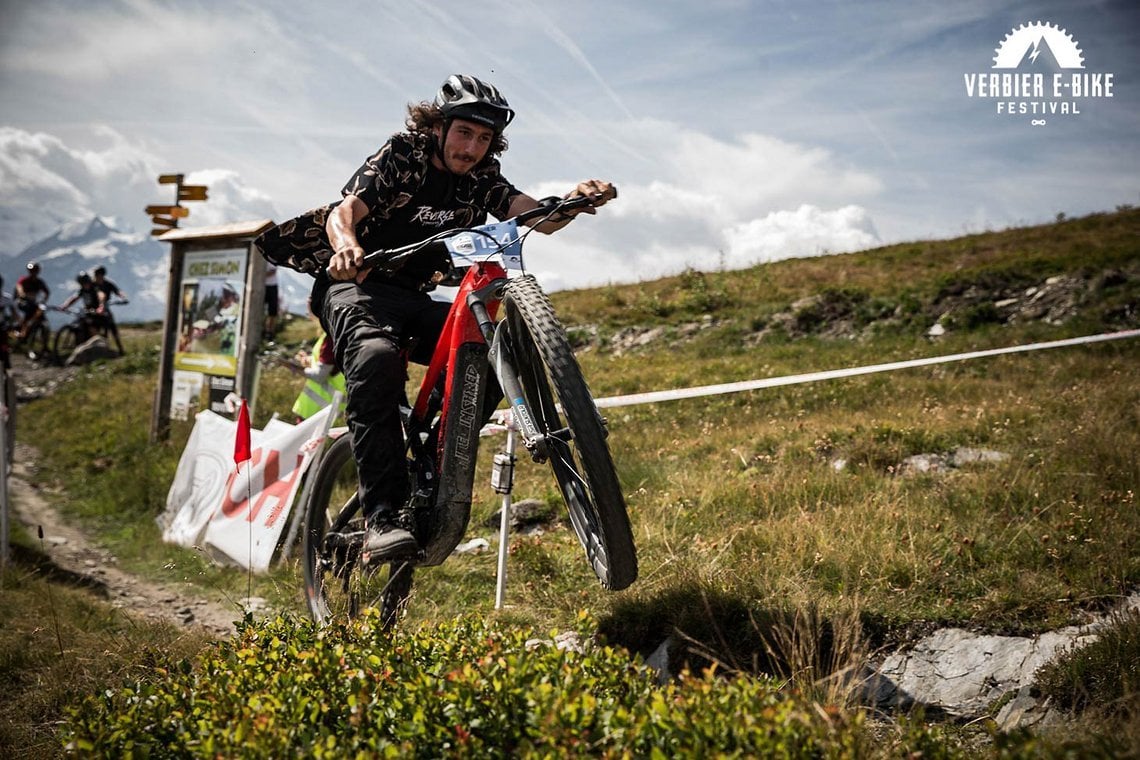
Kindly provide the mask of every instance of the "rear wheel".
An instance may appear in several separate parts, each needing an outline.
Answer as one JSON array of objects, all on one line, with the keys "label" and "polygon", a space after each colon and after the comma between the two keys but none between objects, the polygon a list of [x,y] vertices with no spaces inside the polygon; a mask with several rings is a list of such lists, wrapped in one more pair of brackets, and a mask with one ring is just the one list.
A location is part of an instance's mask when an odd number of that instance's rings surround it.
[{"label": "rear wheel", "polygon": [[25,342],[28,357],[34,361],[42,361],[48,359],[48,350],[51,339],[50,330],[45,321],[43,319],[30,329]]},{"label": "rear wheel", "polygon": [[62,362],[66,361],[78,344],[78,336],[76,328],[71,325],[65,325],[56,333],[53,346],[53,352],[58,362]]},{"label": "rear wheel", "polygon": [[511,280],[504,295],[505,322],[525,401],[544,439],[546,452],[567,506],[576,533],[598,578],[607,589],[618,590],[628,587],[637,578],[637,559],[626,506],[606,440],[606,430],[560,323],[548,299],[530,275]]},{"label": "rear wheel", "polygon": [[322,625],[353,618],[369,607],[379,608],[385,628],[394,624],[410,594],[414,565],[409,562],[390,563],[385,566],[365,568],[360,558],[365,529],[363,515],[357,495],[358,481],[350,434],[344,434],[330,445],[316,470],[306,513],[303,541],[303,559],[305,578],[305,592],[311,616]]}]

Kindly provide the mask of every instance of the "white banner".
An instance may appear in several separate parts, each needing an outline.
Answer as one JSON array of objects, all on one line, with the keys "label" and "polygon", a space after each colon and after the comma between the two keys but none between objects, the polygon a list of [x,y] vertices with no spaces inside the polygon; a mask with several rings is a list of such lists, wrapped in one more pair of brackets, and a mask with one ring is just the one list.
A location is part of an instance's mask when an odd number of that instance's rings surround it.
[{"label": "white banner", "polygon": [[297,426],[274,420],[263,431],[251,430],[251,459],[238,467],[232,462],[237,423],[207,410],[197,415],[197,422],[185,449],[168,496],[166,512],[160,520],[165,541],[189,547],[199,545],[207,548],[218,558],[259,572],[268,569],[303,476],[320,444],[330,408],[326,408]]}]

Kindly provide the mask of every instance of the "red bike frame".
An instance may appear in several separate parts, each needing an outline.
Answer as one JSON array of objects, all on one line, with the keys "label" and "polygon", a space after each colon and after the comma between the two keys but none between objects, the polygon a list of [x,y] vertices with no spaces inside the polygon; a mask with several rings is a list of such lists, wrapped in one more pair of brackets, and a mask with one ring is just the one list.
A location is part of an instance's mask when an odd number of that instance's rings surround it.
[{"label": "red bike frame", "polygon": [[[497,284],[506,282],[506,270],[496,261],[484,261],[469,267],[462,280],[438,340],[407,425],[408,445],[422,473],[428,470],[429,479],[438,479],[429,503],[420,502],[414,511],[421,526],[420,535],[425,536],[423,565],[441,564],[461,540],[469,521],[476,461],[486,389],[491,375],[485,321],[494,319],[500,303],[498,296],[482,302],[479,292],[495,293]],[[419,434],[430,431],[436,408],[439,412],[439,422],[430,467],[416,451],[421,446]],[[441,376],[445,385],[439,389]]]},{"label": "red bike frame", "polygon": [[[463,344],[474,343],[486,344],[483,334],[467,303],[468,295],[507,277],[506,271],[498,262],[489,261],[476,264],[470,267],[462,280],[438,341],[413,410],[413,417],[420,422],[426,422],[425,418],[431,393],[436,386],[441,373],[448,367],[458,367],[458,352]],[[441,413],[446,421],[456,378],[455,373],[448,373],[442,402]],[[497,300],[487,304],[489,315],[493,320],[496,316],[499,303]]]}]

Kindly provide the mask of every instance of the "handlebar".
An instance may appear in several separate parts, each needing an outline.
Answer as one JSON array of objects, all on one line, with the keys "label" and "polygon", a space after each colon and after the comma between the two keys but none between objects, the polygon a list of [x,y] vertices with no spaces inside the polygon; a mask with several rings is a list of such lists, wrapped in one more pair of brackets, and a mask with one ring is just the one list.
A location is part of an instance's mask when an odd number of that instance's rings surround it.
[{"label": "handlebar", "polygon": [[[65,308],[61,306],[44,304],[45,308],[49,310],[67,314],[73,316],[78,316],[90,313],[94,313],[96,309],[84,307],[79,309],[69,308]],[[129,304],[129,300],[125,299],[118,299],[111,301],[104,302],[104,306]]]},{"label": "handlebar", "polygon": [[[394,273],[403,261],[412,255],[427,250],[446,250],[443,240],[470,231],[476,228],[456,228],[439,233],[419,242],[392,249],[380,249],[365,255],[361,268],[378,268],[389,273]],[[551,196],[540,199],[537,206],[504,221],[522,225],[537,219],[539,224],[548,220],[561,221],[565,218],[572,218],[564,212],[594,206],[603,196],[599,194],[561,198],[557,196]]]}]

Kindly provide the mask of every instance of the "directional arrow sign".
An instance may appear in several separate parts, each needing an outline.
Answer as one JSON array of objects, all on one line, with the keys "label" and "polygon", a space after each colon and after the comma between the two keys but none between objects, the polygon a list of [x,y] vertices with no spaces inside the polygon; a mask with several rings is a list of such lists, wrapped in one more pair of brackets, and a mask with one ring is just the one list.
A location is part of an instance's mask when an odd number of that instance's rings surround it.
[{"label": "directional arrow sign", "polygon": [[148,205],[145,210],[148,215],[166,215],[175,218],[184,218],[188,216],[191,211],[187,208],[176,205]]},{"label": "directional arrow sign", "polygon": [[157,215],[152,215],[152,224],[157,226],[172,227],[177,227],[177,219],[172,217]]},{"label": "directional arrow sign", "polygon": [[184,175],[180,174],[165,174],[159,176],[158,181],[159,184],[181,184]]},{"label": "directional arrow sign", "polygon": [[178,188],[178,201],[203,201],[207,200],[207,186],[195,185],[185,185]]}]

